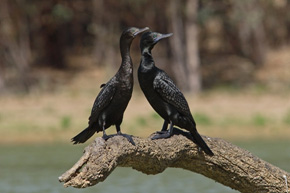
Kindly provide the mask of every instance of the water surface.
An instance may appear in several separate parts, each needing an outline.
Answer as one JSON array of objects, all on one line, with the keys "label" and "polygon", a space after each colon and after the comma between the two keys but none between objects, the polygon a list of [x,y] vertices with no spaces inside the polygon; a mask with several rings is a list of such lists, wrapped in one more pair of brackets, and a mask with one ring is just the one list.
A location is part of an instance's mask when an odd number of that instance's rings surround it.
[{"label": "water surface", "polygon": [[[74,146],[70,144],[49,144],[47,145],[28,145],[0,146],[0,193],[89,193],[93,192],[120,193],[141,193],[145,192],[172,193],[180,192],[189,193],[195,192],[202,193],[235,193],[238,192],[222,185],[212,180],[195,173],[181,169],[177,169],[171,168],[158,175],[146,175],[129,168],[117,168],[105,181],[87,189],[64,188],[62,184],[58,182],[58,177],[75,163],[82,154],[85,145]],[[287,171],[290,171],[290,142],[286,141],[251,141],[249,142],[236,142],[237,145],[246,149],[265,160]]]}]

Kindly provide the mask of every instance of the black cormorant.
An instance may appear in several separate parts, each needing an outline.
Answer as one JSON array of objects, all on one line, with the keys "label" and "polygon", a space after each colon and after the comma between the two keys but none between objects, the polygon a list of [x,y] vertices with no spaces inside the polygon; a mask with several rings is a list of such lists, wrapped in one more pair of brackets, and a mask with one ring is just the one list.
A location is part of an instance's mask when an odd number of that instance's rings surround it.
[{"label": "black cormorant", "polygon": [[89,139],[95,132],[103,131],[103,139],[107,140],[110,136],[106,135],[105,129],[106,129],[112,125],[116,125],[117,134],[126,137],[133,145],[134,143],[131,136],[121,133],[120,126],[122,122],[124,112],[130,100],[132,95],[133,85],[133,66],[132,61],[130,55],[130,47],[132,42],[136,35],[149,29],[148,27],[141,29],[133,27],[123,30],[123,32],[120,38],[120,49],[122,60],[121,66],[115,76],[110,79],[106,84],[102,84],[101,87],[102,88],[100,92],[96,98],[92,108],[90,117],[89,118],[88,127],[71,139],[74,144],[83,143]]},{"label": "black cormorant", "polygon": [[[152,56],[151,51],[157,42],[164,38],[170,37],[173,34],[162,34],[154,32],[147,32],[142,35],[140,42],[141,51],[142,55],[140,65],[138,71],[138,78],[140,86],[142,90],[148,101],[155,111],[164,119],[164,123],[161,132],[151,138],[153,139],[168,138],[173,135],[173,125],[183,128],[189,131],[192,136],[193,140],[206,154],[210,155],[214,155],[213,153],[196,130],[196,124],[192,116],[187,102],[184,96],[171,79],[164,71],[156,67]],[[169,130],[167,130],[168,122],[170,125]]]}]

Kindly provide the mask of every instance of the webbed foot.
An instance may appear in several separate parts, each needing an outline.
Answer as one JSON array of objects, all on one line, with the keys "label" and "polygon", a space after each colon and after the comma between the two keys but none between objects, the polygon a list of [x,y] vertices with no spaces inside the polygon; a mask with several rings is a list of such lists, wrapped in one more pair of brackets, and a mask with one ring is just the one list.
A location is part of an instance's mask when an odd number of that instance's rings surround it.
[{"label": "webbed foot", "polygon": [[161,131],[156,133],[159,133],[157,134],[150,138],[153,140],[160,139],[164,139],[169,138],[173,135],[168,131]]},{"label": "webbed foot", "polygon": [[160,134],[165,134],[169,132],[168,130],[160,130],[162,131],[158,131],[155,133]]},{"label": "webbed foot", "polygon": [[135,142],[133,140],[132,135],[124,134],[120,132],[117,132],[117,135],[120,135],[126,138],[129,142],[130,143],[135,146]]},{"label": "webbed foot", "polygon": [[106,141],[110,138],[113,136],[109,136],[105,134],[103,134],[102,138]]}]

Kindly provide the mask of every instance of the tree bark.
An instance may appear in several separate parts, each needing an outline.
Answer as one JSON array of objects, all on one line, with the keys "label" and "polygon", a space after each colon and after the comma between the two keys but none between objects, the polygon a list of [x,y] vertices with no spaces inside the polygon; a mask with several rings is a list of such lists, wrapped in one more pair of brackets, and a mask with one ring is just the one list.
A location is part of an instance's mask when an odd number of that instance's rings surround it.
[{"label": "tree bark", "polygon": [[215,155],[211,157],[199,151],[197,147],[189,138],[188,133],[182,131],[175,128],[175,135],[168,139],[151,140],[150,138],[145,138],[133,137],[135,145],[130,144],[123,136],[115,136],[105,141],[101,138],[96,138],[92,144],[85,148],[84,154],[76,164],[70,169],[59,177],[59,181],[64,183],[65,187],[71,186],[78,188],[83,188],[94,185],[105,180],[116,167],[131,167],[146,174],[157,174],[162,172],[168,167],[181,168],[189,170],[193,172],[199,173],[220,183],[242,192],[248,193],[279,192],[288,193],[289,186],[286,182],[290,180],[290,174],[270,164],[251,154],[251,153],[221,139],[207,137],[203,137]]}]

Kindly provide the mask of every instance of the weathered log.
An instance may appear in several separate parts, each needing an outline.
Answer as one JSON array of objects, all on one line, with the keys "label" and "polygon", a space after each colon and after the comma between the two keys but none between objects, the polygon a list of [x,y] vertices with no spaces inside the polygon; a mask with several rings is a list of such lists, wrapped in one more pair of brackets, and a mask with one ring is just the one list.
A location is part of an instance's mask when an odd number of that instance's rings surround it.
[{"label": "weathered log", "polygon": [[185,132],[175,129],[180,135],[175,135],[168,139],[151,140],[150,138],[144,138],[134,137],[135,146],[128,142],[128,140],[121,136],[115,136],[105,141],[101,137],[96,138],[94,142],[85,148],[84,154],[76,164],[59,178],[59,182],[64,182],[65,187],[70,186],[78,188],[83,188],[94,185],[105,180],[116,167],[131,167],[146,174],[157,174],[162,172],[168,167],[183,168],[201,174],[218,182],[241,192],[250,193],[267,193],[277,193],[279,192],[288,193],[289,186],[287,182],[290,178],[290,174],[285,171],[266,162],[255,156],[249,152],[221,139],[207,137],[203,137],[215,155],[211,157],[202,152],[188,137]]}]

